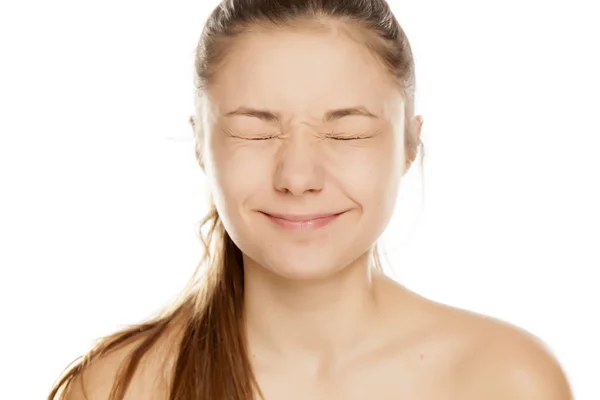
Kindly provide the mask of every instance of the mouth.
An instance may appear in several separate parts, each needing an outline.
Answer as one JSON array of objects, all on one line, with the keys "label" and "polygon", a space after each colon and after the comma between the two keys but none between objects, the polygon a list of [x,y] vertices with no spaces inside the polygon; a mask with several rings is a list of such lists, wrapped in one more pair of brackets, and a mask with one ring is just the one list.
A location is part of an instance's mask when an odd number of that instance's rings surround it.
[{"label": "mouth", "polygon": [[325,227],[334,221],[340,216],[346,212],[346,211],[336,213],[316,214],[282,214],[270,213],[258,211],[279,227],[289,230],[301,231],[314,230]]}]

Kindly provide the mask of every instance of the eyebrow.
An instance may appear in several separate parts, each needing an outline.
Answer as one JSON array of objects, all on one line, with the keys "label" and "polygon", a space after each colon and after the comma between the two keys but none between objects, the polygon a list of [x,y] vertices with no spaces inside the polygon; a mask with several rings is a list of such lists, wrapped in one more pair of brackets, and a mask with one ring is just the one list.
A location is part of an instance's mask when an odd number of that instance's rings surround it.
[{"label": "eyebrow", "polygon": [[[335,121],[347,116],[363,116],[375,119],[379,117],[371,112],[365,107],[361,105],[362,106],[357,106],[331,110],[325,112],[322,119],[324,123]],[[241,115],[259,118],[259,119],[270,122],[280,122],[280,115],[277,113],[269,110],[249,108],[251,107],[243,107],[243,106],[225,114],[226,118],[237,115]]]}]

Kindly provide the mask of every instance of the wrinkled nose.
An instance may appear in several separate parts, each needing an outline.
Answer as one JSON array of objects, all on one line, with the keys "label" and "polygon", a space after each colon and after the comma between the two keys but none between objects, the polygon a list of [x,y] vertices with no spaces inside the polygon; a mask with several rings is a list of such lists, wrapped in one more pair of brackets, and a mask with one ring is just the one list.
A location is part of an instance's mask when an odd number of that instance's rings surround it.
[{"label": "wrinkled nose", "polygon": [[310,140],[303,140],[300,138],[295,138],[283,144],[279,150],[277,157],[277,164],[274,179],[274,185],[276,190],[283,193],[287,193],[297,196],[312,192],[318,192],[322,190],[324,182],[324,170],[319,159],[318,150]]}]

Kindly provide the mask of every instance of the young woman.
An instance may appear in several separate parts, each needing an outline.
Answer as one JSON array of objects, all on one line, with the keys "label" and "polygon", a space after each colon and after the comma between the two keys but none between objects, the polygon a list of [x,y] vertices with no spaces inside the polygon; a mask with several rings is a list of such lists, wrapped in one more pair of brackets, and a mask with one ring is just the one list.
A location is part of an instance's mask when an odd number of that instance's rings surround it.
[{"label": "young woman", "polygon": [[400,180],[418,155],[423,119],[414,113],[415,71],[409,42],[384,0],[226,0],[213,11],[204,29],[196,53],[197,115],[190,119],[196,138],[196,157],[210,184],[214,206],[205,221],[207,255],[203,267],[177,302],[151,321],[106,337],[58,381],[48,399],[94,400],[151,399],[163,400],[336,399],[480,399],[566,400],[572,398],[563,371],[541,342],[512,325],[427,300],[382,274],[375,245],[392,216]]}]

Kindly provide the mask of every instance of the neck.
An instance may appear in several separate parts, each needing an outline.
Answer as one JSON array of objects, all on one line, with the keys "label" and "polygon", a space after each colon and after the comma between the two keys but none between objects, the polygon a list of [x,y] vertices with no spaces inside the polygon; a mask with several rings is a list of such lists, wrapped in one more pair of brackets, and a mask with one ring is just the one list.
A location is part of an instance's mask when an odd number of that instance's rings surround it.
[{"label": "neck", "polygon": [[291,281],[277,276],[249,260],[244,260],[245,290],[245,311],[249,345],[251,353],[269,354],[281,357],[306,357],[314,359],[334,359],[357,350],[364,343],[368,333],[374,329],[380,308],[374,277],[369,264],[369,252],[338,273],[325,279],[316,281]]}]

